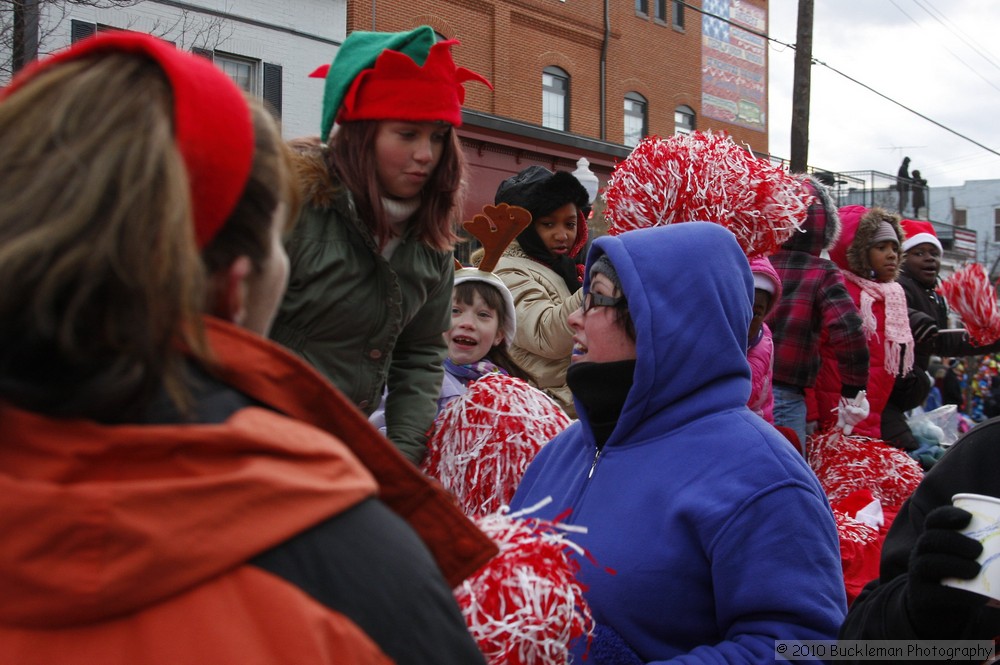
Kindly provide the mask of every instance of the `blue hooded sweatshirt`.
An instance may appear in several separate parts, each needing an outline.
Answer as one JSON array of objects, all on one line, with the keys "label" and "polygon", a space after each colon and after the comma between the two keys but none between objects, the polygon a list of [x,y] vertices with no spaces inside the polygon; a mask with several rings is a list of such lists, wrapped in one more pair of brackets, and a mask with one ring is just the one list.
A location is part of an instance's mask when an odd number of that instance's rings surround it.
[{"label": "blue hooded sweatshirt", "polygon": [[[745,353],[754,289],[748,261],[730,232],[717,224],[694,222],[633,231],[593,241],[584,288],[589,291],[589,266],[605,253],[616,269],[635,326],[637,359],[634,380],[615,428],[599,451],[583,403],[576,401],[580,419],[543,448],[528,469],[510,505],[516,511],[551,497],[553,501],[533,514],[550,520],[570,509],[566,522],[586,527],[588,532],[571,537],[596,559],[596,564],[581,556],[579,576],[596,622],[614,630],[645,663],[773,663],[776,640],[835,639],[847,607],[834,517],[816,477],[787,439],[746,407],[752,380]],[[580,639],[574,647],[575,662],[579,662],[587,643]]]}]

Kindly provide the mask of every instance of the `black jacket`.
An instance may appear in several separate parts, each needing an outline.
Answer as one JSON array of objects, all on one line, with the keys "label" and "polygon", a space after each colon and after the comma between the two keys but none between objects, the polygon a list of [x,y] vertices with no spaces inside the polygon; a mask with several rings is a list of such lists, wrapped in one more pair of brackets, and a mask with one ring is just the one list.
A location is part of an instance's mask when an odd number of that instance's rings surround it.
[{"label": "black jacket", "polygon": [[[852,605],[840,633],[840,638],[850,640],[902,640],[931,639],[931,635],[918,635],[909,619],[906,603],[906,583],[909,558],[918,538],[924,531],[924,521],[928,513],[939,506],[950,505],[953,494],[964,492],[1000,496],[1000,441],[1000,418],[981,423],[957,442],[927,474],[897,515],[884,542],[881,558],[879,578],[870,582]],[[972,613],[958,635],[933,635],[933,639],[988,640],[1000,636],[1000,608],[988,607],[985,603]]]},{"label": "black jacket", "polygon": [[[904,412],[924,404],[933,384],[933,379],[927,375],[931,356],[952,357],[987,354],[1000,350],[1000,341],[988,346],[978,347],[971,343],[966,330],[951,332],[942,332],[925,342],[916,344],[914,366],[910,374],[897,378],[882,417],[881,429],[882,437],[888,442],[906,449],[914,449],[918,446],[907,425]],[[908,306],[911,329],[917,330],[921,323],[929,318],[941,330],[947,330],[949,308],[944,298],[933,289],[925,287],[906,273],[905,266],[897,279],[904,289]]]}]

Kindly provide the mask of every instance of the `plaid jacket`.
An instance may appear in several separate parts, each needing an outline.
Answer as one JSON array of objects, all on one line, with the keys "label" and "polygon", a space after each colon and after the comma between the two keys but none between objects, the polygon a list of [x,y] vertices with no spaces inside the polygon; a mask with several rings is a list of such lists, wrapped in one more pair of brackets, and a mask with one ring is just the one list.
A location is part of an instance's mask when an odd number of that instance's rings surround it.
[{"label": "plaid jacket", "polygon": [[[836,356],[844,387],[863,388],[867,385],[869,357],[867,343],[861,328],[862,324],[857,308],[847,290],[841,272],[832,261],[820,257],[821,250],[840,232],[835,213],[818,202],[811,206],[802,230],[785,243],[780,251],[769,257],[782,282],[782,296],[765,320],[772,331],[774,346],[773,382],[804,389],[814,386],[820,362],[819,346],[821,330],[828,330],[830,344]],[[855,392],[849,389],[845,393]]]}]

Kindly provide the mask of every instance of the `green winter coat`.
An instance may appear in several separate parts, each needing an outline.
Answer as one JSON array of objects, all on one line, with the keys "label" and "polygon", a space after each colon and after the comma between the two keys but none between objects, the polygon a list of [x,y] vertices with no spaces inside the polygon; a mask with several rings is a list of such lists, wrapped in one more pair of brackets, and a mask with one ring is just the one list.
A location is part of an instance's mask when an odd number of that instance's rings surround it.
[{"label": "green winter coat", "polygon": [[332,184],[325,172],[313,182],[305,182],[306,204],[286,244],[291,266],[289,285],[271,331],[272,338],[302,356],[327,377],[367,416],[378,406],[384,387],[388,388],[386,407],[387,436],[413,463],[419,463],[426,453],[425,436],[436,414],[436,402],[442,381],[446,346],[443,334],[449,327],[454,268],[451,252],[435,250],[406,233],[388,261],[379,253],[374,236],[357,215],[350,194]]}]

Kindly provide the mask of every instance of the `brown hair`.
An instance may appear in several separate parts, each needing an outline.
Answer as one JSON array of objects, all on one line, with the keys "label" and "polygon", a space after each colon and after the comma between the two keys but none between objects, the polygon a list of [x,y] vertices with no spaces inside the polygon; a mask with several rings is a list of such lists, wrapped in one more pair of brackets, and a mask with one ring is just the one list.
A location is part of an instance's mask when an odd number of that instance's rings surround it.
[{"label": "brown hair", "polygon": [[[329,171],[351,192],[360,217],[370,225],[380,247],[390,238],[391,230],[381,200],[381,190],[378,183],[374,144],[380,122],[364,120],[342,123],[331,136],[327,154]],[[422,190],[422,199],[413,221],[417,239],[438,251],[451,251],[457,238],[455,230],[460,219],[464,194],[463,176],[465,166],[464,155],[454,128],[450,128],[439,163]]]},{"label": "brown hair", "polygon": [[[474,297],[477,293],[489,308],[498,313],[498,328],[502,330],[507,322],[508,313],[503,297],[498,289],[480,281],[466,281],[454,286],[453,300],[470,306],[474,304]],[[505,339],[505,344],[493,345],[485,357],[499,367],[503,369],[511,376],[531,382],[535,382],[528,372],[518,365],[509,353],[508,346],[514,341]]]},{"label": "brown hair", "polygon": [[252,169],[242,195],[222,228],[202,252],[203,261],[210,274],[226,269],[240,256],[248,256],[255,270],[259,271],[271,252],[271,228],[274,212],[280,203],[286,204],[286,232],[297,218],[301,200],[301,194],[293,175],[293,152],[282,138],[276,121],[257,99],[248,98],[253,124],[255,142]]},{"label": "brown hair", "polygon": [[[110,423],[141,419],[152,401],[164,392],[183,414],[193,403],[187,383],[186,355],[205,366],[212,364],[202,322],[206,288],[206,269],[195,240],[188,175],[174,141],[171,90],[161,70],[152,60],[125,53],[105,53],[60,64],[38,75],[0,105],[0,247],[0,330],[0,397],[22,408],[57,416],[84,417]],[[287,173],[279,150],[260,150],[267,130],[256,138],[262,159],[230,220],[272,216],[264,208],[278,204],[276,194],[261,195],[253,181],[266,185],[269,172]],[[224,250],[209,248],[212,263],[224,261]],[[287,175],[270,181],[279,191]],[[281,145],[280,135],[268,139]],[[212,246],[225,244],[217,237]]]}]

